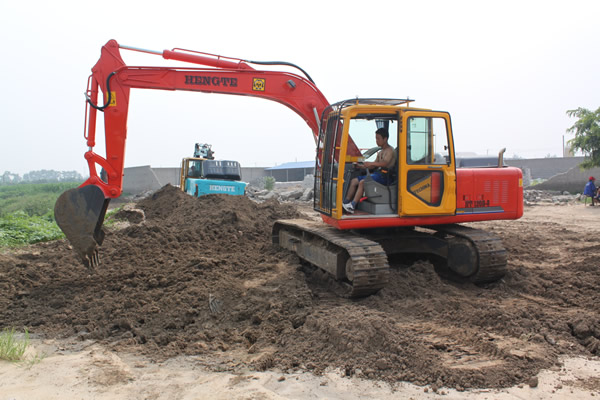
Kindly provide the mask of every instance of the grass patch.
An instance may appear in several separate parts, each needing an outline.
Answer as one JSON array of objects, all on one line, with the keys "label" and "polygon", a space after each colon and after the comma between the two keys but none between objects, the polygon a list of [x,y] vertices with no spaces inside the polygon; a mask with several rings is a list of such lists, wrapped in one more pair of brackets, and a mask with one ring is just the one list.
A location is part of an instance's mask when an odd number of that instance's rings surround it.
[{"label": "grass patch", "polygon": [[30,216],[43,216],[49,213],[53,213],[54,205],[58,197],[65,191],[79,186],[80,182],[70,182],[66,183],[28,184],[4,185],[0,185],[0,217],[19,211],[23,211]]},{"label": "grass patch", "polygon": [[61,183],[30,184],[0,185],[0,248],[15,247],[63,238],[65,237],[55,222],[53,213],[55,201],[65,191],[79,186],[80,182],[63,182]]},{"label": "grass patch", "polygon": [[[75,182],[68,183],[28,184],[0,185],[0,250],[17,247],[64,238],[65,237],[55,221],[53,212],[56,199],[66,190],[78,187],[81,183]],[[106,213],[105,226],[109,228],[118,222],[113,216],[123,207],[121,206]]]},{"label": "grass patch", "polygon": [[15,247],[63,238],[63,233],[55,222],[52,215],[49,213],[43,216],[29,216],[25,211],[17,211],[0,217],[0,247]]},{"label": "grass patch", "polygon": [[103,224],[103,228],[104,227],[110,228],[118,224],[121,220],[116,218],[115,215],[120,211],[123,209],[123,205],[120,206],[115,208],[107,211]]},{"label": "grass patch", "polygon": [[0,334],[0,360],[17,363],[29,368],[43,360],[47,356],[44,354],[34,354],[26,355],[26,352],[30,344],[29,334],[26,328],[23,335],[16,332],[14,328],[5,328]]},{"label": "grass patch", "polygon": [[23,361],[25,352],[30,343],[28,331],[26,330],[22,339],[17,338],[17,334],[14,328],[5,328],[0,334],[0,360],[10,361],[11,362]]}]

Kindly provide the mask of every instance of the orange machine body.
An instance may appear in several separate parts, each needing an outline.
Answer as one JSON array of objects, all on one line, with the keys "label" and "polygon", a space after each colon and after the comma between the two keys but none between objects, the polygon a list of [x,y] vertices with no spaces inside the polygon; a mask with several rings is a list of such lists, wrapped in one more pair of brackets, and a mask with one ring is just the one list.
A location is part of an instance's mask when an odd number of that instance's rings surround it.
[{"label": "orange machine body", "polygon": [[[89,149],[84,155],[89,165],[90,177],[81,186],[94,185],[99,187],[107,199],[119,197],[122,191],[128,109],[131,89],[179,90],[261,97],[287,106],[305,120],[317,142],[324,132],[331,106],[310,78],[287,72],[257,70],[249,65],[254,62],[177,49],[154,52],[164,58],[204,65],[210,68],[135,67],[126,65],[120,54],[120,48],[139,51],[152,52],[119,45],[116,41],[111,40],[102,48],[101,57],[92,69],[87,91],[85,138]],[[327,210],[315,202],[315,209],[321,213],[325,222],[339,229],[352,229],[403,226],[434,225],[500,219],[518,219],[523,213],[522,175],[519,169],[509,167],[461,169],[456,168],[449,113],[445,118],[448,128],[450,160],[446,166],[445,183],[440,183],[440,175],[431,175],[431,198],[434,203],[446,195],[445,212],[403,213],[372,216],[343,214],[341,196],[332,196]],[[335,138],[336,144],[330,149],[330,158],[343,164],[349,160],[360,158],[361,152],[347,132],[341,144],[341,136]],[[93,152],[96,139],[96,119],[97,109],[104,113],[106,157]],[[323,147],[318,142],[317,170],[323,155]],[[97,172],[97,165],[105,169],[107,178],[103,181]],[[407,193],[398,190],[398,198]],[[336,179],[341,183],[343,179],[341,173]]]}]

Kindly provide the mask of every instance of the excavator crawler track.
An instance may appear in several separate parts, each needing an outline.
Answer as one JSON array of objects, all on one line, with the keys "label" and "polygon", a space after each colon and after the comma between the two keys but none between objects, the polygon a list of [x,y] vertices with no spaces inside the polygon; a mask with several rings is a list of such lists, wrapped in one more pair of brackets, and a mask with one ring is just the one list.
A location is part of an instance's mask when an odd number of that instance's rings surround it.
[{"label": "excavator crawler track", "polygon": [[376,242],[352,233],[338,230],[313,221],[301,220],[281,220],[276,222],[273,228],[273,243],[296,253],[299,257],[324,270],[340,281],[348,283],[349,287],[346,295],[350,297],[361,297],[370,295],[375,293],[385,286],[389,278],[389,267],[386,253],[380,245]]},{"label": "excavator crawler track", "polygon": [[[448,239],[449,243],[449,253],[451,253],[452,243],[453,238],[457,238],[467,241],[474,252],[473,256],[475,263],[472,270],[467,273],[464,271],[453,271],[463,278],[467,278],[474,283],[488,283],[496,281],[502,278],[506,274],[507,258],[507,252],[500,238],[495,234],[487,231],[459,225],[446,225],[433,228],[443,234],[450,235],[452,238]],[[448,255],[449,268],[452,270],[450,255]]]},{"label": "excavator crawler track", "polygon": [[349,285],[348,296],[353,297],[367,296],[375,293],[385,286],[389,278],[388,254],[417,253],[428,253],[445,259],[444,273],[455,279],[470,281],[477,284],[494,282],[502,278],[506,273],[507,253],[500,238],[495,234],[482,230],[459,225],[428,226],[427,229],[437,231],[433,234],[414,230],[402,230],[383,233],[342,231],[323,225],[318,222],[303,220],[280,220],[275,223],[273,230],[273,243],[294,252],[301,258],[329,273],[336,279]]}]

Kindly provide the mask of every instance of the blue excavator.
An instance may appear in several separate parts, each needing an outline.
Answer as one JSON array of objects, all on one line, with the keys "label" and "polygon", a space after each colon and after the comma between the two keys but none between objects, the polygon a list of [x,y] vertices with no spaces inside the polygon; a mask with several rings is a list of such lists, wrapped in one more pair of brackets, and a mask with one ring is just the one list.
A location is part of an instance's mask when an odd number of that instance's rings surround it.
[{"label": "blue excavator", "polygon": [[196,143],[193,157],[187,157],[182,160],[180,176],[180,186],[181,190],[191,195],[198,197],[204,195],[213,194],[244,195],[247,184],[241,181],[241,167],[238,161],[224,160],[215,160],[211,145],[203,143]]}]

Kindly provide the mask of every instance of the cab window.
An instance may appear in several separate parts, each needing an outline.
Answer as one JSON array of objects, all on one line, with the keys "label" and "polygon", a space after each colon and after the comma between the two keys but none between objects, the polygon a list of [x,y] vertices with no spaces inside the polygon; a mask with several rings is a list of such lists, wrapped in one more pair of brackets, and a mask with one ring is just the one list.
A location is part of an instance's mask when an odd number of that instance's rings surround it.
[{"label": "cab window", "polygon": [[448,137],[445,118],[419,117],[411,117],[408,119],[407,150],[407,163],[412,165],[419,164],[446,164],[450,163],[449,154]]},{"label": "cab window", "polygon": [[202,161],[191,161],[190,159],[188,166],[188,175],[189,177],[198,178],[202,176]]},{"label": "cab window", "polygon": [[368,119],[358,118],[354,118],[350,120],[349,135],[365,157],[365,161],[374,161],[378,150],[375,138],[375,131],[379,128],[387,128],[389,135],[388,144],[394,148],[396,148],[397,143],[397,121],[386,116],[386,119],[373,117]]}]

